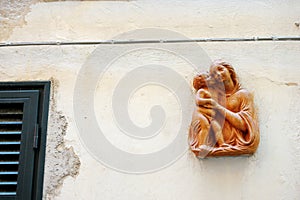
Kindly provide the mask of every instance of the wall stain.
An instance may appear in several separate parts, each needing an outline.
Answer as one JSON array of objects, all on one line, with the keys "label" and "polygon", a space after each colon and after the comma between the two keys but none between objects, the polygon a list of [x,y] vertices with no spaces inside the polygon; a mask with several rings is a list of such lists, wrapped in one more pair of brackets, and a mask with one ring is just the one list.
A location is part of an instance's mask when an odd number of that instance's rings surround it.
[{"label": "wall stain", "polygon": [[58,81],[51,78],[51,86],[50,113],[48,125],[47,143],[46,152],[45,174],[44,187],[44,199],[52,199],[60,193],[63,183],[64,179],[69,176],[74,177],[74,178],[79,174],[80,162],[79,157],[75,153],[72,147],[67,147],[65,143],[64,137],[66,133],[68,126],[67,118],[63,114],[61,111],[57,111],[56,100],[57,89],[59,85]]}]

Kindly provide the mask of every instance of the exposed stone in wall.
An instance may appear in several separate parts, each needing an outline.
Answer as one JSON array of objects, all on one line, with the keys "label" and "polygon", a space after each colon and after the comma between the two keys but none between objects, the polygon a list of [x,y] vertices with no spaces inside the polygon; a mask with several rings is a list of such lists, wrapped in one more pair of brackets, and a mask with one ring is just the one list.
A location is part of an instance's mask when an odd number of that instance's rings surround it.
[{"label": "exposed stone in wall", "polygon": [[10,35],[15,27],[19,27],[25,25],[26,23],[25,18],[26,14],[30,11],[30,6],[35,3],[39,1],[37,0],[24,0],[20,1],[16,0],[6,0],[4,1],[0,1],[0,41],[5,41]]},{"label": "exposed stone in wall", "polygon": [[58,195],[60,191],[63,184],[64,179],[69,176],[75,177],[79,174],[80,161],[78,156],[74,152],[73,148],[65,145],[64,137],[66,134],[68,123],[66,118],[61,111],[57,111],[56,102],[56,94],[58,85],[58,81],[52,79],[51,82],[52,84],[50,113],[48,125],[47,145],[46,152],[45,174],[44,193],[44,199],[53,199],[54,196]]}]

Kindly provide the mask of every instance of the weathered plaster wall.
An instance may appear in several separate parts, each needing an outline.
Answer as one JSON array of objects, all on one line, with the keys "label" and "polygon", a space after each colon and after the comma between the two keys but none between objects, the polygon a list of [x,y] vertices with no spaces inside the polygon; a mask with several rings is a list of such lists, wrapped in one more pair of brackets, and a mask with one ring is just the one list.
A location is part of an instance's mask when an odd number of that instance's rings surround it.
[{"label": "weathered plaster wall", "polygon": [[[80,69],[97,46],[93,45],[0,47],[0,77],[2,81],[39,80],[52,80],[53,86],[52,90],[45,174],[44,199],[186,199],[300,199],[300,131],[300,84],[299,80],[300,72],[300,42],[229,42],[225,43],[201,43],[200,45],[211,59],[223,58],[232,63],[237,70],[243,85],[254,93],[260,120],[261,142],[257,153],[252,157],[220,158],[198,160],[190,152],[186,152],[179,160],[172,165],[154,173],[138,175],[125,174],[113,170],[101,164],[91,156],[81,142],[75,121],[73,106],[73,95],[76,79]],[[251,1],[241,2],[233,0],[223,3],[219,1],[200,1],[133,1],[41,2],[33,4],[32,1],[24,2],[23,11],[18,5],[13,9],[13,1],[2,1],[0,7],[1,19],[0,26],[9,28],[0,29],[0,41],[54,41],[59,40],[68,41],[109,39],[125,31],[148,27],[164,28],[182,33],[191,38],[210,37],[278,36],[286,35],[299,36],[300,30],[298,25],[300,5],[297,1]],[[188,82],[194,73],[186,62],[167,53],[159,53],[153,49],[144,54],[139,52],[122,57],[121,61],[113,63],[110,70],[103,78],[107,83],[98,87],[108,94],[113,88],[114,84],[135,58],[142,64],[150,61],[157,64],[162,63],[167,66],[173,66],[184,75]],[[97,96],[104,103],[96,106],[101,111],[97,116],[107,131],[106,136],[117,146],[127,151],[148,153],[169,143],[173,136],[167,123],[161,135],[148,142],[135,141],[119,135],[105,106],[106,101]],[[146,106],[140,103],[143,98],[136,95],[133,99],[138,105],[130,107],[132,119],[143,125],[143,120],[149,121],[147,112],[140,111]],[[175,99],[161,101],[167,110],[167,116],[172,117],[172,111],[177,105]],[[155,93],[146,90],[145,96],[151,98]]]},{"label": "weathered plaster wall", "polygon": [[[4,24],[8,21],[12,23],[16,17],[14,13],[17,13],[20,19],[24,19],[25,26],[10,25],[10,29],[14,28],[13,33],[9,35],[9,41],[38,41],[61,40],[71,41],[74,40],[90,40],[109,39],[113,36],[126,31],[147,27],[153,27],[164,28],[180,32],[188,37],[236,37],[249,36],[300,35],[300,28],[294,24],[299,23],[300,19],[299,13],[300,7],[297,0],[255,1],[246,1],[242,3],[237,0],[231,0],[223,3],[218,0],[206,1],[200,2],[196,0],[178,1],[167,1],[161,0],[149,1],[145,0],[133,1],[103,1],[99,2],[91,1],[80,2],[76,1],[37,3],[33,4],[25,2],[33,2],[33,0],[21,1],[22,3],[8,3],[16,1],[2,1],[0,9]],[[25,17],[23,12],[19,12],[20,8],[24,10],[32,10]],[[8,37],[1,37],[0,40],[6,41]],[[27,4],[32,6],[27,9]],[[10,11],[15,7],[15,12]],[[12,16],[8,18],[5,16]]]}]

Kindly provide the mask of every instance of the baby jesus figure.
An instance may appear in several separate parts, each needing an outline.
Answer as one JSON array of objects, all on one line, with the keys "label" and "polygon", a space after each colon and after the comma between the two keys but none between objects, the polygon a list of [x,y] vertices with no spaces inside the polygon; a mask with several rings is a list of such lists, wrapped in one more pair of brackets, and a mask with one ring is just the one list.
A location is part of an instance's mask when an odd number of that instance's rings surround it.
[{"label": "baby jesus figure", "polygon": [[[194,133],[198,133],[196,137],[198,137],[197,142],[199,144],[194,144],[196,148],[200,150],[209,151],[215,147],[225,147],[229,146],[224,142],[222,131],[222,127],[215,117],[215,112],[210,113],[206,113],[200,112],[200,103],[201,99],[214,99],[218,102],[219,96],[218,88],[214,87],[215,84],[212,78],[210,78],[208,74],[202,73],[194,78],[193,85],[196,90],[196,108],[193,115],[192,119],[192,123],[195,130],[189,130]],[[208,141],[209,135],[210,133],[215,140],[213,141]],[[213,91],[209,91],[208,84],[212,90]],[[209,105],[210,107],[213,105]]]}]

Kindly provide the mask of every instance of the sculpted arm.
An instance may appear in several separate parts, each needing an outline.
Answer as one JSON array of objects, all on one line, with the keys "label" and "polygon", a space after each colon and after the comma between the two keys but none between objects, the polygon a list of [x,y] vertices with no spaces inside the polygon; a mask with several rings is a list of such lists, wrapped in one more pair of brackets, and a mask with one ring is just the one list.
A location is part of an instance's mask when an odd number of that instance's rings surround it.
[{"label": "sculpted arm", "polygon": [[247,130],[247,126],[246,123],[240,114],[242,112],[250,114],[251,113],[251,109],[252,103],[251,99],[249,92],[245,91],[240,91],[238,95],[237,94],[237,99],[235,107],[240,107],[240,108],[239,112],[234,112],[216,103],[215,107],[217,111],[223,115],[228,122],[238,129],[242,131],[246,131]]},{"label": "sculpted arm", "polygon": [[217,107],[218,112],[222,114],[228,122],[238,129],[242,131],[246,131],[247,130],[245,121],[243,120],[239,114],[231,111],[218,104]]}]

